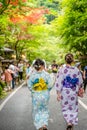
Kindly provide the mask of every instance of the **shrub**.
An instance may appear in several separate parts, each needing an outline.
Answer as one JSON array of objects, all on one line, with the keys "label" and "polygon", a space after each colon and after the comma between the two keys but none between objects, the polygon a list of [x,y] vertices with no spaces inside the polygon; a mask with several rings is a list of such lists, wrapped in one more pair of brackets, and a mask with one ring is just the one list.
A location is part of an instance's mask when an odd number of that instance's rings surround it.
[{"label": "shrub", "polygon": [[0,96],[2,93],[2,87],[0,85]]},{"label": "shrub", "polygon": [[2,88],[3,90],[6,85],[5,82],[1,81],[0,80],[0,85]]}]

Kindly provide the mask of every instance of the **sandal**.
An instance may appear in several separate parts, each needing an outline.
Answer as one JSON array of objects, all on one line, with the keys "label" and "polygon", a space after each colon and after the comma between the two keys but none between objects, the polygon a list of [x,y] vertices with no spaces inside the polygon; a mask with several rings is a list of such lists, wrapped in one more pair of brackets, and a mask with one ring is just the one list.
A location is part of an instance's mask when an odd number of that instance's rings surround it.
[{"label": "sandal", "polygon": [[45,127],[43,127],[38,130],[49,130]]},{"label": "sandal", "polygon": [[73,126],[72,125],[68,125],[66,130],[73,130]]},{"label": "sandal", "polygon": [[43,130],[49,130],[45,127],[43,127]]},{"label": "sandal", "polygon": [[42,127],[40,128],[39,129],[39,130],[43,130],[43,127]]}]

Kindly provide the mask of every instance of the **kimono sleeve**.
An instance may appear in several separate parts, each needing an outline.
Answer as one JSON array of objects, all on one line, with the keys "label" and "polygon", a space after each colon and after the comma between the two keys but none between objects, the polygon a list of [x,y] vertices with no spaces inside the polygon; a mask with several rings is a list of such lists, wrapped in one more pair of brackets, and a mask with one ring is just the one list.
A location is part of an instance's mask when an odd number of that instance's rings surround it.
[{"label": "kimono sleeve", "polygon": [[51,90],[53,86],[52,81],[49,73],[48,75],[47,73],[46,77],[48,85],[48,90]]},{"label": "kimono sleeve", "polygon": [[55,87],[56,91],[61,92],[61,91],[63,84],[63,74],[62,69],[59,69],[59,72],[58,70],[55,83]]},{"label": "kimono sleeve", "polygon": [[32,81],[33,77],[34,76],[30,76],[28,80],[28,87],[30,91],[32,91],[33,83]]}]

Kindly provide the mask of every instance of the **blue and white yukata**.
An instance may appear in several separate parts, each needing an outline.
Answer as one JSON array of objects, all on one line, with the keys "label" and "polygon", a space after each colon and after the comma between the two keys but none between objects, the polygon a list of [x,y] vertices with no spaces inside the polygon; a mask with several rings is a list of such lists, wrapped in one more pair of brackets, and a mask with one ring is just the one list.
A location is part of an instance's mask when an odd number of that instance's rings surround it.
[{"label": "blue and white yukata", "polygon": [[[49,74],[45,71],[44,70],[39,72],[38,71],[34,71],[30,77],[29,78],[28,82],[28,86],[31,92],[32,96],[32,112],[33,116],[34,124],[36,128],[37,129],[38,129],[44,126],[44,125],[48,126],[49,112],[48,107],[50,95],[50,91],[52,87],[51,83],[51,79]],[[42,86],[42,90],[41,88]]]},{"label": "blue and white yukata", "polygon": [[55,86],[56,90],[61,93],[61,103],[63,116],[67,123],[70,123],[74,125],[78,124],[78,92],[79,86],[80,88],[83,82],[82,77],[82,76],[79,70],[75,67],[64,65],[66,66],[64,66],[61,68],[59,70],[57,74]]}]

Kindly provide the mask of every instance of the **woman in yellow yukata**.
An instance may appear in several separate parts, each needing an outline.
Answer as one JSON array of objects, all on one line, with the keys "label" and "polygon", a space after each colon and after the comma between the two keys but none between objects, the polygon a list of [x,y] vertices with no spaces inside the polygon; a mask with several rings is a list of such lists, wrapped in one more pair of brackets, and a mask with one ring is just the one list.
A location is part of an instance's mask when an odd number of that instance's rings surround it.
[{"label": "woman in yellow yukata", "polygon": [[33,72],[29,78],[28,82],[28,86],[31,92],[32,96],[32,112],[34,123],[35,126],[37,130],[48,130],[47,125],[48,127],[49,111],[48,107],[50,95],[50,91],[52,87],[51,81],[52,81],[50,77],[50,74],[44,70],[44,63],[41,59],[37,59],[34,64],[35,71]]}]

